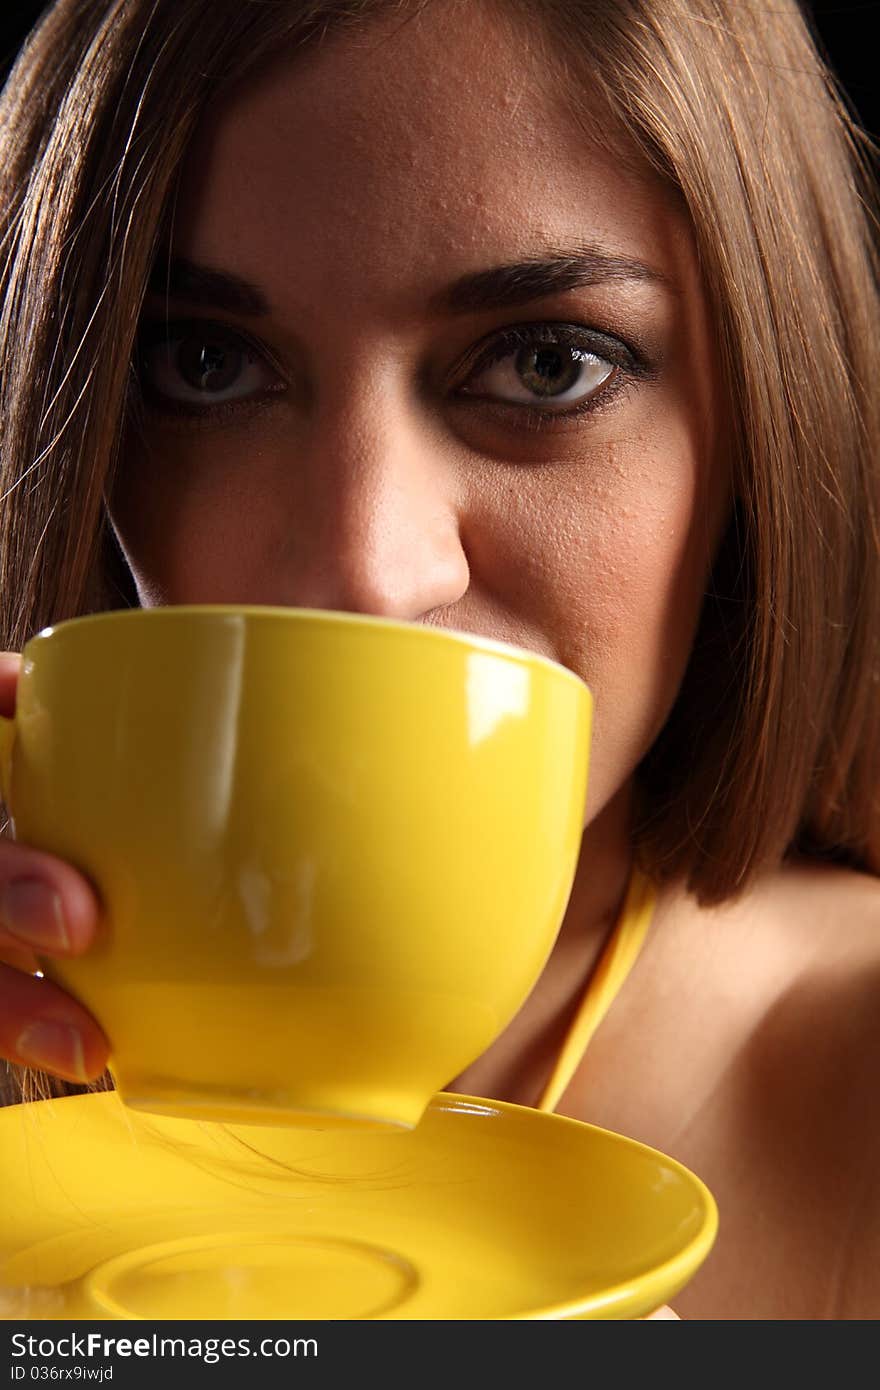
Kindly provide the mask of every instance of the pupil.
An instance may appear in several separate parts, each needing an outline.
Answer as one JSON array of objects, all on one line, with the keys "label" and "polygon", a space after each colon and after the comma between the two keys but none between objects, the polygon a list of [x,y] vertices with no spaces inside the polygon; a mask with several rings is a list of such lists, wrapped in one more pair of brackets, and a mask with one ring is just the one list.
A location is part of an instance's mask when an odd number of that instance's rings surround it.
[{"label": "pupil", "polygon": [[179,369],[189,384],[199,390],[218,392],[232,385],[241,370],[242,353],[227,345],[190,339],[181,346],[179,357]]},{"label": "pupil", "polygon": [[580,362],[572,357],[569,349],[555,347],[527,349],[520,353],[517,366],[528,389],[543,395],[561,394],[576,383],[580,370]]}]

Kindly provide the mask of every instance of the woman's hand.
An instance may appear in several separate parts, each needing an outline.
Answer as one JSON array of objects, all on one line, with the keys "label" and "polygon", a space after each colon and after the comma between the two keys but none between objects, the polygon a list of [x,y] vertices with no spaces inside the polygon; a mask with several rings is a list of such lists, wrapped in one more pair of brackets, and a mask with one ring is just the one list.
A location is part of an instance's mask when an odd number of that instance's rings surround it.
[{"label": "woman's hand", "polygon": [[680,1320],[680,1317],[669,1306],[663,1306],[648,1316],[646,1320],[658,1319],[669,1320]]},{"label": "woman's hand", "polygon": [[[39,967],[37,955],[63,958],[84,953],[94,941],[100,907],[92,885],[74,868],[53,856],[0,838],[0,1057],[48,1072],[69,1081],[83,1083],[100,1075],[105,1068],[110,1047],[99,1026],[80,1004],[53,982],[33,976]],[[0,653],[0,714],[12,716],[21,659],[17,653]]]}]

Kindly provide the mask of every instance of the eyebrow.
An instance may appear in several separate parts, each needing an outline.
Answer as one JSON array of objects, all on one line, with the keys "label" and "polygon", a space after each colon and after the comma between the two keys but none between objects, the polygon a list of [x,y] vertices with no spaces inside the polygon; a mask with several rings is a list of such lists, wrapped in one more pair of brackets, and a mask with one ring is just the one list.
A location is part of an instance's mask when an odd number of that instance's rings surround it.
[{"label": "eyebrow", "polygon": [[152,294],[166,297],[197,306],[206,306],[249,317],[266,317],[270,312],[270,305],[262,291],[252,282],[229,272],[199,265],[184,258],[161,256],[155,262],[148,281],[148,291]]},{"label": "eyebrow", "polygon": [[467,274],[432,297],[430,307],[433,312],[471,313],[518,306],[555,294],[614,281],[643,281],[659,283],[671,288],[673,284],[666,275],[640,261],[608,252],[596,246],[583,246],[541,254],[521,261]]},{"label": "eyebrow", "polygon": [[[429,312],[457,315],[517,307],[551,295],[610,282],[636,281],[657,283],[675,289],[667,275],[641,261],[611,253],[595,246],[581,246],[538,255],[514,262],[466,274],[430,297]],[[148,291],[194,305],[211,307],[249,317],[265,317],[271,313],[269,301],[259,286],[233,273],[200,265],[181,257],[159,257],[150,275]]]}]

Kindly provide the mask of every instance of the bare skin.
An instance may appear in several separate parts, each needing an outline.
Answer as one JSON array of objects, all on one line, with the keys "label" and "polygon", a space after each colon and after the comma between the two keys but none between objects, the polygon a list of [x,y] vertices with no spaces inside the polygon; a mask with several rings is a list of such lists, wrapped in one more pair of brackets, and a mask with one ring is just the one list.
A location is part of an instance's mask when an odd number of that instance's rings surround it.
[{"label": "bare skin", "polygon": [[[720,1230],[716,1245],[703,1269],[676,1298],[676,1310],[686,1319],[874,1318],[879,1306],[880,1203],[876,1178],[880,1141],[875,1094],[880,1035],[880,894],[874,878],[810,865],[791,865],[765,876],[737,901],[706,911],[676,886],[662,892],[651,933],[639,959],[557,1108],[558,1112],[629,1135],[676,1157],[704,1179],[719,1204]],[[493,1090],[486,1056],[457,1081],[464,1090],[534,1105],[548,1062],[512,1084]],[[513,1076],[499,1056],[501,1075]]]},{"label": "bare skin", "polygon": [[[659,184],[592,147],[526,45],[490,11],[474,5],[466,34],[440,3],[398,32],[370,30],[265,75],[205,123],[188,160],[175,221],[174,255],[259,286],[270,313],[232,312],[178,295],[167,308],[185,343],[211,323],[215,361],[228,366],[232,331],[260,338],[206,413],[181,356],[148,346],[143,377],[150,403],[142,433],[131,437],[111,517],[145,605],[197,601],[303,604],[368,612],[503,638],[562,661],[592,686],[597,716],[582,855],[557,945],[535,990],[504,1034],[449,1088],[534,1105],[568,1021],[621,903],[631,864],[629,809],[634,770],[667,718],[685,670],[706,581],[731,501],[710,325],[689,227],[674,198]],[[675,1302],[684,1318],[875,1317],[880,1309],[880,1205],[870,1178],[880,1154],[873,1090],[880,1045],[880,888],[874,880],[829,869],[783,867],[752,885],[739,900],[708,912],[676,885],[664,890],[647,945],[558,1109],[649,1143],[685,1162],[710,1185],[722,1211],[719,1240],[706,1265]],[[515,353],[475,372],[473,350],[513,326],[565,325],[593,334],[582,377],[601,409],[574,417],[528,388],[546,426],[531,425]],[[644,270],[542,295],[517,305],[450,313],[435,301],[459,277],[585,244]],[[9,968],[0,973],[0,1054],[44,1063],[18,1045],[23,1027],[38,1016],[76,1024],[83,1046],[49,1068],[73,1080],[102,1070],[107,1046],[94,1021],[50,982],[28,978],[22,924],[0,941]],[[0,883],[43,870],[62,895],[73,951],[87,950],[94,930],[95,894],[69,867],[15,844],[0,845]],[[15,659],[0,658],[0,710],[14,700]],[[641,368],[612,345],[636,339],[645,358]],[[164,320],[164,298],[146,309]]]}]

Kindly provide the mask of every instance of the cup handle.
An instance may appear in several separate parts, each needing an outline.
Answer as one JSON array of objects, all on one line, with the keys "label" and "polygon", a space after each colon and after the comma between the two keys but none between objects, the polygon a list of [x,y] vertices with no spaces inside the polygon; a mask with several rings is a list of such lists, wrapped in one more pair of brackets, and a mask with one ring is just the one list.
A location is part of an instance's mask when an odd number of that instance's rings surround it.
[{"label": "cup handle", "polygon": [[14,718],[0,716],[0,797],[6,803],[11,785],[11,766],[12,754],[16,731],[16,722]]}]

